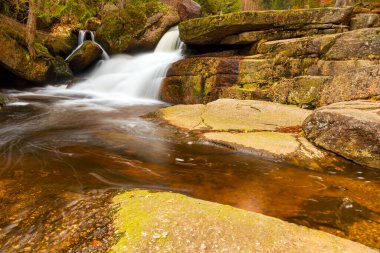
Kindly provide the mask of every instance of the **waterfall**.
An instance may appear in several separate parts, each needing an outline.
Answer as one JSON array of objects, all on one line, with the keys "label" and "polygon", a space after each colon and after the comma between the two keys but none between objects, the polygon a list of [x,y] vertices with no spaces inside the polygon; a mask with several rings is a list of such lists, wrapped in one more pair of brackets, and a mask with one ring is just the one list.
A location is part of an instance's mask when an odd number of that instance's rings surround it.
[{"label": "waterfall", "polygon": [[65,60],[67,60],[79,49],[86,39],[86,35],[90,33],[91,41],[98,46],[102,51],[102,59],[105,60],[109,59],[110,58],[109,56],[102,46],[95,41],[95,35],[93,31],[84,30],[80,30],[78,34],[78,45],[72,52]]},{"label": "waterfall", "polygon": [[178,26],[171,28],[162,38],[158,44],[155,50],[155,52],[170,52],[176,49],[179,49],[183,47],[184,43],[180,40]]},{"label": "waterfall", "polygon": [[172,63],[181,59],[181,44],[179,39],[178,28],[173,28],[164,35],[153,52],[136,56],[122,55],[117,55],[105,61],[89,75],[87,80],[70,88],[71,90],[89,93],[103,98],[118,99],[148,99],[159,100],[159,95],[161,82],[166,75],[168,69]]}]

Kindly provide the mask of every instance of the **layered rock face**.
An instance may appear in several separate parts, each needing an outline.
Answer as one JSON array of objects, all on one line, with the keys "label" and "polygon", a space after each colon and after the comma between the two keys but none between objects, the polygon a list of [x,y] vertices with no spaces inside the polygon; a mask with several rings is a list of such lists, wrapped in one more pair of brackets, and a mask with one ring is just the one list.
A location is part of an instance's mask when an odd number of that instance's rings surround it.
[{"label": "layered rock face", "polygon": [[278,11],[242,12],[185,21],[180,24],[181,38],[192,48],[204,47],[214,49],[225,50],[226,45],[234,49],[229,56],[222,52],[212,55],[194,55],[174,64],[169,71],[162,87],[162,99],[172,103],[205,103],[221,98],[254,99],[268,100],[288,104],[293,104],[306,108],[313,108],[336,102],[375,97],[379,95],[379,87],[380,42],[380,29],[377,22],[378,14],[374,13],[353,14],[351,8],[327,8],[321,9]]},{"label": "layered rock face", "polygon": [[[176,104],[198,104],[191,108],[183,108],[169,109],[182,120],[174,120],[164,113],[164,118],[173,124],[185,128],[205,131],[204,136],[211,141],[232,147],[241,146],[248,148],[259,156],[270,156],[291,162],[298,161],[305,161],[307,156],[316,161],[325,155],[311,145],[304,137],[316,145],[362,165],[379,168],[379,144],[380,52],[380,27],[378,14],[372,11],[361,13],[356,8],[354,14],[351,8],[328,8],[303,10],[246,12],[215,16],[187,21],[180,24],[181,37],[195,54],[172,65],[162,86],[161,95],[163,100]],[[319,108],[308,117],[303,124],[304,135],[299,132],[289,134],[280,130],[253,128],[245,129],[246,124],[242,118],[258,124],[266,116],[255,118],[261,112],[274,118],[287,118],[289,108],[279,107],[275,110],[280,114],[274,115],[260,107],[254,106],[255,102],[249,106],[242,106],[242,100],[263,100],[298,106],[307,109]],[[216,104],[221,115],[216,116],[210,121],[207,113]],[[214,124],[217,119],[230,122],[230,128],[219,128]],[[226,104],[221,98],[238,99],[224,107],[218,104]],[[235,119],[226,119],[226,115],[240,115]],[[305,156],[303,148],[314,151]],[[273,127],[277,125],[273,120],[267,124]],[[291,129],[297,129],[297,124],[289,124]],[[177,122],[190,122],[185,127]],[[183,113],[175,113],[178,109]]]}]

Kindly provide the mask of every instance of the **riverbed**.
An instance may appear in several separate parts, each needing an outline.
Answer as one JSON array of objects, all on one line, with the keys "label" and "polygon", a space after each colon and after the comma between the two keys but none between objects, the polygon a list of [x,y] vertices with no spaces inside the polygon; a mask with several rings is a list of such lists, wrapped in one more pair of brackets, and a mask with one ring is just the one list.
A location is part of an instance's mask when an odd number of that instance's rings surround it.
[{"label": "riverbed", "polygon": [[261,213],[306,226],[323,230],[380,249],[380,203],[377,199],[380,194],[380,172],[341,159],[339,166],[327,167],[320,171],[305,167],[299,167],[276,161],[265,160],[250,154],[236,151],[204,141],[198,135],[184,132],[146,115],[169,105],[155,100],[141,99],[111,99],[97,96],[93,94],[69,91],[61,87],[49,87],[23,91],[4,91],[14,100],[0,111],[0,197],[2,205],[0,211],[0,252],[97,252],[104,252],[117,239],[112,224],[113,207],[110,201],[114,195],[130,189],[141,188],[156,191],[172,191]]}]

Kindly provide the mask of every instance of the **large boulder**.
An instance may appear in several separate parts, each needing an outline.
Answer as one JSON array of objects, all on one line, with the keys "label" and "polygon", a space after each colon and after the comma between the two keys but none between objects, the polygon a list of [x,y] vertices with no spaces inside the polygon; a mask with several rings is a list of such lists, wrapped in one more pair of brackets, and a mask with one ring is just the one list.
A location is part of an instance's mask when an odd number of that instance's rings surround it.
[{"label": "large boulder", "polygon": [[304,121],[303,128],[307,138],[318,146],[336,153],[357,163],[371,167],[380,169],[380,102],[370,101],[351,101],[349,102],[343,102],[332,104],[328,106],[319,108]]},{"label": "large boulder", "polygon": [[117,243],[110,249],[115,252],[192,252],[256,252],[260,253],[273,252],[335,252],[339,253],[370,252],[374,253],[377,251],[360,244],[319,231],[310,229],[256,213],[246,211],[228,206],[187,197],[179,194],[166,192],[150,192],[142,190],[133,190],[114,197],[114,204],[119,208],[115,215],[114,224],[120,236]]},{"label": "large boulder", "polygon": [[71,45],[66,45],[65,51],[62,46],[57,46],[57,54],[51,53],[48,48],[48,46],[53,44],[45,43],[48,40],[53,43],[58,35],[50,36],[46,33],[37,30],[37,37],[34,46],[37,55],[36,59],[31,59],[26,46],[26,30],[25,26],[7,17],[0,15],[0,43],[2,46],[2,50],[0,50],[0,64],[6,69],[21,78],[34,83],[44,83],[50,81],[60,80],[64,79],[71,78],[72,74],[67,65],[59,55],[58,51],[63,50],[62,54],[66,53]]},{"label": "large boulder", "polygon": [[2,50],[0,50],[0,64],[7,69],[16,75],[29,81],[33,82],[40,83],[44,82],[49,79],[50,67],[49,61],[45,59],[41,59],[33,60],[31,59],[27,50],[19,44],[7,34],[0,32],[0,45],[2,46]]},{"label": "large boulder", "polygon": [[202,16],[202,12],[201,7],[198,3],[192,0],[160,0],[164,3],[174,8],[178,13],[181,21],[184,21],[189,19],[198,18]]},{"label": "large boulder", "polygon": [[153,49],[160,39],[169,28],[179,23],[180,18],[176,10],[169,6],[156,1],[149,1],[145,2],[139,1],[128,2],[125,9],[113,9],[111,8],[103,14],[102,22],[101,26],[97,29],[97,40],[106,48],[107,52],[118,53],[142,50],[148,50]]},{"label": "large boulder", "polygon": [[103,53],[101,48],[95,43],[91,41],[85,41],[79,48],[75,50],[72,54],[66,61],[68,62],[69,66],[74,73],[80,73],[96,61],[100,59],[102,54]]},{"label": "large boulder", "polygon": [[274,28],[278,29],[291,30],[301,29],[308,26],[322,24],[348,25],[352,9],[348,8],[325,8],[321,9],[287,10],[281,11],[277,10],[271,11],[255,11],[239,12],[190,20],[181,23],[179,27],[181,39],[186,43],[191,44],[217,44],[228,36],[245,32],[266,30]]}]

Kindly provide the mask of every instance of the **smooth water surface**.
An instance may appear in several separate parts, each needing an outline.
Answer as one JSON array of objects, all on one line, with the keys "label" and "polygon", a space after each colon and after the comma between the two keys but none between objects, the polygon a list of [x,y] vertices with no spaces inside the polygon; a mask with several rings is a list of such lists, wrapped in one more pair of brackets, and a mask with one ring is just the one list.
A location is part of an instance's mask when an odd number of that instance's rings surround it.
[{"label": "smooth water surface", "polygon": [[118,192],[134,188],[180,192],[194,197],[226,204],[276,217],[323,230],[379,248],[380,216],[380,172],[342,161],[342,166],[327,168],[321,172],[263,160],[248,154],[237,152],[202,141],[199,137],[176,129],[145,115],[167,105],[151,100],[112,101],[76,91],[51,88],[27,92],[11,92],[17,101],[0,110],[0,252],[89,252],[104,252],[115,239],[111,224],[111,197]]}]

